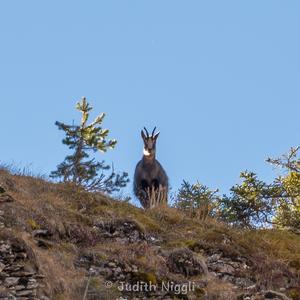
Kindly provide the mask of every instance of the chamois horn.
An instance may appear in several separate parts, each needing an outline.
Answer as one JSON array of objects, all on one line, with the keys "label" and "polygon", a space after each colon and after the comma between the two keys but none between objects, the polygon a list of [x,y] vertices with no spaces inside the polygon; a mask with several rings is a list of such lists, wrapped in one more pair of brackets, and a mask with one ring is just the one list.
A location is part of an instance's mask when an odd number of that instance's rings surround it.
[{"label": "chamois horn", "polygon": [[151,136],[153,137],[156,129],[156,126],[155,126],[152,132]]},{"label": "chamois horn", "polygon": [[144,128],[145,131],[148,139],[149,136],[149,133],[145,127]]}]

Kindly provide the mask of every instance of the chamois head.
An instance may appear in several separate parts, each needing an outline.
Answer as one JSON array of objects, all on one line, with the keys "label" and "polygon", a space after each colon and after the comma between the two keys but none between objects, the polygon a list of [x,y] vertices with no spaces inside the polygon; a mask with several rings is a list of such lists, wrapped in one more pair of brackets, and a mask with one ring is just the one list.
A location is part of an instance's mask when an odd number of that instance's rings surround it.
[{"label": "chamois head", "polygon": [[144,157],[149,158],[153,158],[155,157],[156,149],[156,141],[159,135],[159,132],[155,133],[155,131],[156,127],[154,127],[150,137],[149,133],[145,127],[144,126],[144,130],[141,131],[141,136],[143,140],[144,144],[144,149],[143,151]]}]

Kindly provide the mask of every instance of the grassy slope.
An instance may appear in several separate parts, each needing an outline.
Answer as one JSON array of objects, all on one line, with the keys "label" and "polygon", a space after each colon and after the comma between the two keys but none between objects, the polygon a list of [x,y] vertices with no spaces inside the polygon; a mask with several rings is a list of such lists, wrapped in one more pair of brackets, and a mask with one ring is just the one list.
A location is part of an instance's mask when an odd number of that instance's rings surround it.
[{"label": "grassy slope", "polygon": [[[166,275],[160,267],[162,263],[161,258],[155,256],[154,248],[142,243],[124,245],[113,240],[99,241],[93,225],[103,222],[115,220],[128,220],[136,223],[140,231],[159,239],[159,245],[164,252],[177,248],[187,247],[200,254],[221,250],[229,257],[245,256],[252,261],[254,273],[248,274],[271,289],[275,283],[270,275],[275,269],[290,270],[300,277],[300,236],[291,233],[275,230],[262,230],[250,231],[233,229],[212,220],[201,222],[187,218],[180,212],[171,208],[155,209],[148,212],[124,202],[114,200],[99,194],[93,194],[77,191],[65,185],[54,184],[33,177],[12,175],[4,170],[0,170],[0,185],[16,200],[10,203],[0,204],[0,208],[5,212],[5,228],[0,230],[0,238],[9,235],[19,238],[25,241],[34,253],[36,261],[42,273],[46,275],[46,285],[44,289],[52,299],[81,299],[86,285],[87,273],[85,269],[75,267],[74,263],[79,256],[89,252],[103,260],[121,259],[130,263],[135,263],[150,279],[159,280]],[[36,242],[32,236],[32,232],[37,229],[46,229],[51,233],[51,237],[45,241],[46,247],[38,247]],[[111,293],[107,297],[112,299],[119,294],[115,291],[102,291],[104,278],[98,277],[90,280],[90,288],[106,293]],[[206,292],[210,289],[215,293],[216,285],[208,285]],[[226,288],[219,285],[219,289]]]}]

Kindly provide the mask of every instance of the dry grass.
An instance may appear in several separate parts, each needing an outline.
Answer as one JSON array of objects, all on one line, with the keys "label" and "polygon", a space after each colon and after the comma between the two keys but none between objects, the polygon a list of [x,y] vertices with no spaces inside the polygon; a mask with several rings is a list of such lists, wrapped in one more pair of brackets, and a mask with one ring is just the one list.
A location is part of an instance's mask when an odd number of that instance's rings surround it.
[{"label": "dry grass", "polygon": [[232,285],[227,283],[222,282],[215,280],[217,281],[212,281],[208,284],[207,289],[207,297],[204,299],[211,300],[218,300],[222,299],[231,300],[236,300],[237,298],[236,291],[235,293],[232,289]]},{"label": "dry grass", "polygon": [[147,197],[150,209],[161,206],[166,206],[167,202],[167,189],[160,186],[157,191],[154,186],[150,189],[151,188],[148,188],[146,194],[147,194],[146,198]]},{"label": "dry grass", "polygon": [[[162,251],[182,247],[188,247],[197,252],[197,248],[211,251],[220,250],[228,257],[246,256],[253,264],[261,262],[256,269],[259,275],[257,279],[267,286],[276,284],[275,277],[270,279],[270,268],[282,271],[293,270],[300,277],[300,235],[278,230],[239,230],[231,228],[212,219],[200,220],[190,218],[176,209],[163,206],[147,210],[135,207],[126,202],[115,200],[98,193],[88,193],[68,185],[50,183],[46,179],[19,174],[14,176],[6,170],[0,169],[0,184],[16,201],[0,206],[5,212],[5,221],[8,226],[33,249],[37,261],[41,270],[47,277],[47,283],[46,288],[54,299],[82,299],[87,282],[86,271],[74,267],[74,262],[83,249],[100,255],[107,260],[117,258],[125,262],[136,264],[140,270],[140,276],[145,276],[160,281],[171,274],[166,274],[164,262],[156,254],[153,248],[145,243],[123,244],[112,241],[98,243],[93,227],[95,223],[102,221],[123,220],[132,220],[142,232],[158,237]],[[53,246],[46,250],[36,246],[31,234],[36,229],[47,229],[51,234],[51,241]],[[207,289],[210,293],[209,299],[219,299],[220,291],[228,293],[227,299],[234,299],[230,291],[230,287],[211,282]],[[101,281],[92,279],[89,284],[90,288],[98,293],[106,293]]]}]

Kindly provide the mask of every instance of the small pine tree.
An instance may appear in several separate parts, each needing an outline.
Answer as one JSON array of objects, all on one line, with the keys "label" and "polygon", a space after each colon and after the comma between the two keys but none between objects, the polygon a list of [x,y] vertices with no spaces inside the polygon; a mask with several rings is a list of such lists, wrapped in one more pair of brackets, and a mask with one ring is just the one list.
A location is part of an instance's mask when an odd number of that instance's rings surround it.
[{"label": "small pine tree", "polygon": [[216,194],[219,190],[212,191],[206,186],[198,182],[194,184],[190,184],[190,183],[184,180],[179,190],[175,199],[175,205],[174,205],[177,209],[181,210],[187,214],[191,217],[197,218],[201,220],[205,220],[208,216],[213,217],[215,214],[216,205],[218,198]]},{"label": "small pine tree", "polygon": [[52,171],[50,177],[55,178],[60,178],[64,182],[69,182],[86,189],[90,191],[100,191],[108,193],[112,193],[118,191],[129,182],[128,175],[126,172],[117,175],[112,168],[111,174],[107,176],[103,173],[111,169],[109,165],[106,165],[104,161],[98,162],[93,158],[91,160],[88,152],[94,152],[98,151],[105,152],[109,149],[113,149],[118,141],[111,139],[107,139],[109,131],[108,129],[103,129],[101,126],[105,116],[105,113],[100,114],[92,123],[88,124],[89,115],[92,108],[84,96],[81,101],[76,104],[76,109],[80,111],[82,116],[80,125],[67,125],[57,121],[55,123],[59,130],[63,130],[67,136],[61,141],[75,152],[72,154],[67,156],[63,162],[57,166],[57,171]]},{"label": "small pine tree", "polygon": [[258,179],[256,174],[253,172],[244,171],[246,172],[241,172],[240,177],[242,180],[242,184],[237,184],[230,189],[231,193],[231,196],[224,195],[220,200],[219,204],[221,221],[222,220],[238,227],[250,228],[262,226],[265,224],[272,224],[272,219],[274,216],[274,209],[276,204],[274,200],[277,196],[279,192],[278,187],[274,185],[266,183]]},{"label": "small pine tree", "polygon": [[256,227],[273,226],[281,228],[289,229],[300,234],[300,160],[299,155],[300,145],[299,147],[291,148],[289,152],[280,158],[274,159],[268,158],[267,162],[273,165],[280,167],[285,171],[283,176],[276,177],[274,181],[269,184],[259,179],[255,173],[246,171],[241,173],[242,183],[238,184],[231,188],[231,195],[223,197],[220,201],[220,205],[221,219],[234,225],[251,228]]}]

